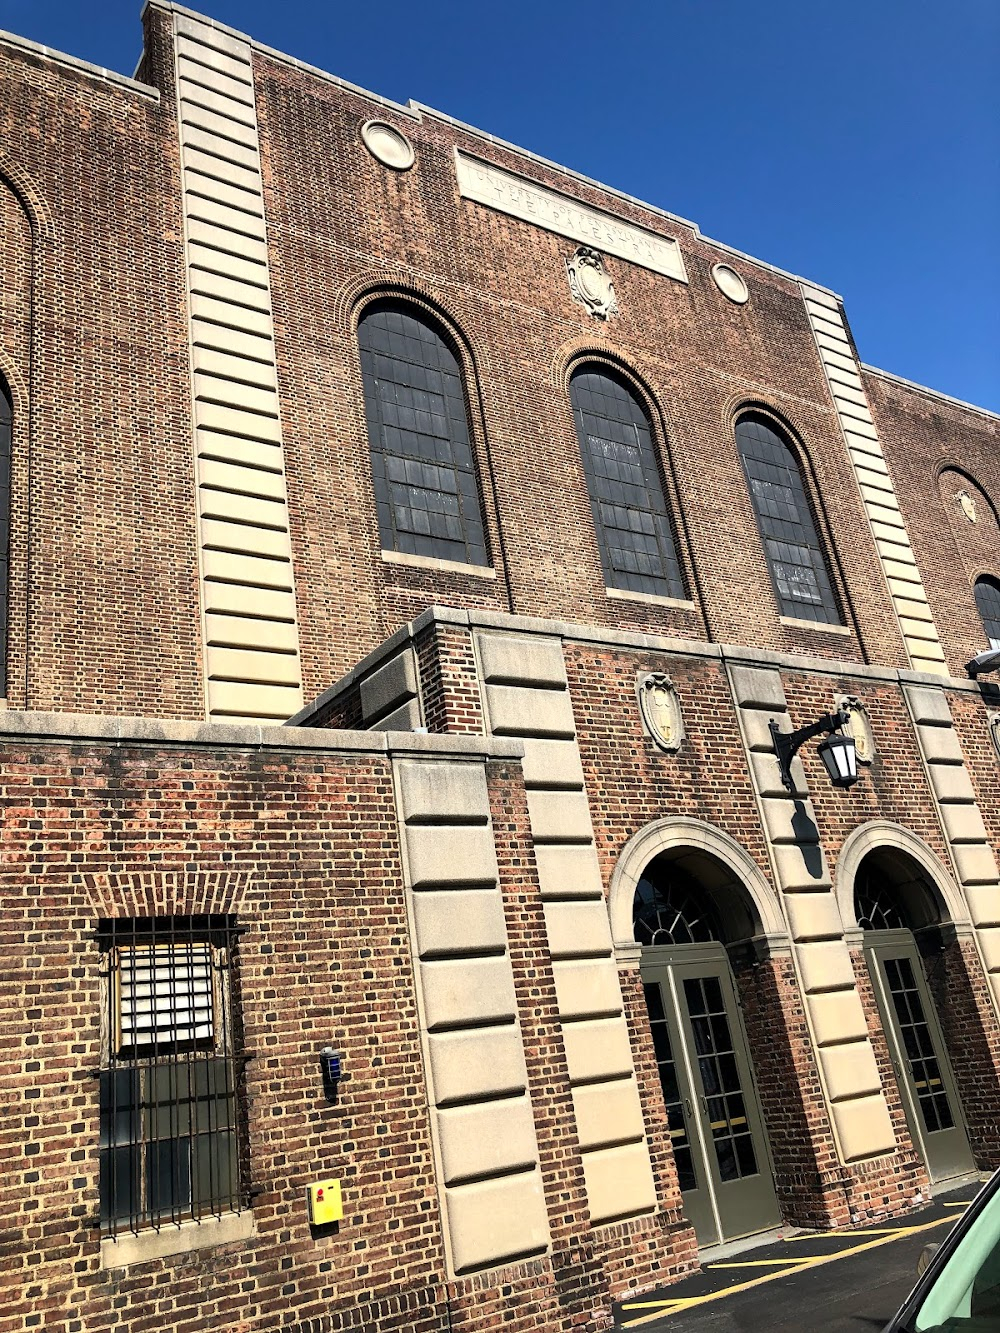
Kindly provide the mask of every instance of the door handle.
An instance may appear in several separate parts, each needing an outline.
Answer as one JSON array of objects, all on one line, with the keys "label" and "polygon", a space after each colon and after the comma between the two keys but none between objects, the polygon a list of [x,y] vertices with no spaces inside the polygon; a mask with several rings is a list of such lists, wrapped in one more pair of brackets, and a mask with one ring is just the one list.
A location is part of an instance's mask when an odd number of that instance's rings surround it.
[{"label": "door handle", "polygon": [[692,1104],[690,1098],[685,1098],[685,1104],[689,1118],[693,1118],[693,1109]]},{"label": "door handle", "polygon": [[707,1119],[708,1113],[707,1102],[706,1098],[703,1094],[700,1098],[701,1107],[703,1114]]}]

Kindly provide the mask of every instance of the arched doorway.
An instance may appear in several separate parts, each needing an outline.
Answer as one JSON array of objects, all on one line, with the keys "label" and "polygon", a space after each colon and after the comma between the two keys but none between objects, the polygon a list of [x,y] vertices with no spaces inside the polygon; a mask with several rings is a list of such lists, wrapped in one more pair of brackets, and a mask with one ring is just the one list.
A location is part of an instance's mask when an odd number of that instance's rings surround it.
[{"label": "arched doorway", "polygon": [[941,925],[948,913],[931,878],[917,860],[896,847],[881,846],[865,853],[854,874],[854,914],[863,934],[865,956],[911,1136],[926,1165],[932,1182],[944,1181],[976,1169],[943,1034],[927,984],[922,955],[940,952]]},{"label": "arched doorway", "polygon": [[759,1105],[752,1062],[726,945],[763,933],[751,899],[727,866],[705,850],[676,845],[655,855],[646,865],[635,887],[632,905],[632,935],[641,948],[640,971],[668,1124],[685,1210],[702,1247],[765,1230],[780,1222],[768,1144]]}]

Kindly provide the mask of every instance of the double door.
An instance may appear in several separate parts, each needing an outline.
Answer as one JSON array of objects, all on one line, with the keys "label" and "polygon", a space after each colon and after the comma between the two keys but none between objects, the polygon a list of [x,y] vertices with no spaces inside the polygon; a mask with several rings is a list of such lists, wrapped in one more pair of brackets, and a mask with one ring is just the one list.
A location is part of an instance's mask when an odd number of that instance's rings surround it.
[{"label": "double door", "polygon": [[694,945],[644,951],[641,968],[646,1003],[685,1212],[702,1247],[769,1229],[780,1221],[767,1145],[756,1096],[751,1064],[727,957],[721,946]]},{"label": "double door", "polygon": [[948,1058],[913,936],[907,929],[866,933],[865,942],[868,965],[911,1135],[924,1158],[932,1183],[974,1171],[975,1167]]}]

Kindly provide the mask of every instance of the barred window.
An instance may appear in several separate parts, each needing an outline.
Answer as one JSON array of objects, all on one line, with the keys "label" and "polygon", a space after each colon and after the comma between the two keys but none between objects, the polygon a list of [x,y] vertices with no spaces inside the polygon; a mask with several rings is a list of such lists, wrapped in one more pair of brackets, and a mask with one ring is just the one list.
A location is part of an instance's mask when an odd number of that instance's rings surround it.
[{"label": "barred window", "polygon": [[974,589],[975,600],[991,649],[1000,649],[1000,584],[990,577],[984,576],[977,580]]},{"label": "barred window", "polygon": [[570,383],[570,393],[606,584],[616,589],[681,598],[686,595],[663,491],[663,487],[649,420],[637,396],[621,378],[592,367],[575,372]]},{"label": "barred window", "polygon": [[239,930],[230,916],[109,920],[98,929],[105,966],[104,1058],[100,1075],[100,1221],[103,1232],[110,1236],[238,1211],[249,1205],[240,1115],[243,1068],[234,1003],[235,944]]},{"label": "barred window", "polygon": [[381,303],[364,314],[358,332],[375,495],[382,548],[476,565],[489,564],[461,370],[458,358],[436,327],[419,310]]},{"label": "barred window", "polygon": [[788,445],[765,418],[751,414],[742,417],[736,425],[736,440],[770,572],[783,616],[839,625],[842,621],[797,462]]},{"label": "barred window", "polygon": [[6,696],[6,669],[9,609],[8,605],[10,529],[10,483],[12,416],[11,402],[4,382],[0,378],[0,698]]}]

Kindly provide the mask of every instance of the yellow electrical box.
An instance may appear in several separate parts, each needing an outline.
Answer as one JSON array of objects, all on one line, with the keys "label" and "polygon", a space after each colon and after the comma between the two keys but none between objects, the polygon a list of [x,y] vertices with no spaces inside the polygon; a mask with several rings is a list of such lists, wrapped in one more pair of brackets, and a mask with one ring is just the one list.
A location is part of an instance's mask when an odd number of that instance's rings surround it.
[{"label": "yellow electrical box", "polygon": [[310,1184],[307,1189],[308,1209],[310,1223],[315,1226],[321,1226],[340,1221],[343,1216],[341,1185],[339,1180],[327,1180]]}]

